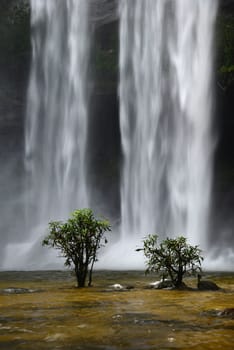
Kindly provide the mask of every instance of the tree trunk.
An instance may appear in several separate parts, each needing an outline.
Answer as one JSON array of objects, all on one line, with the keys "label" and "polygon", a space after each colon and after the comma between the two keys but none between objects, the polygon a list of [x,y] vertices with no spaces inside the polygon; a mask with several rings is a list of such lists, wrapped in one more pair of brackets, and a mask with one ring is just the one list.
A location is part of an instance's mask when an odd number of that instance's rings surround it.
[{"label": "tree trunk", "polygon": [[178,287],[182,286],[183,282],[182,283],[183,279],[183,268],[180,266],[179,265],[179,269],[177,277],[177,281],[175,286],[178,288]]},{"label": "tree trunk", "polygon": [[77,282],[77,286],[78,288],[82,288],[85,287],[85,283],[87,274],[87,272],[84,267],[82,268],[75,267],[75,271]]}]

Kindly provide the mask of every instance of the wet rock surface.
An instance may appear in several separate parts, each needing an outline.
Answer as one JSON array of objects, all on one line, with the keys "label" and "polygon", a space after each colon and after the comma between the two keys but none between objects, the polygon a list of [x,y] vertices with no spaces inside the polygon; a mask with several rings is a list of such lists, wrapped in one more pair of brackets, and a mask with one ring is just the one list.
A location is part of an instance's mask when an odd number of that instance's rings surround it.
[{"label": "wet rock surface", "polygon": [[216,310],[218,309],[205,311],[201,314],[204,316],[211,315],[209,316],[218,317],[222,317],[234,319],[234,308],[226,308],[222,310]]},{"label": "wet rock surface", "polygon": [[30,293],[41,292],[41,290],[38,290],[26,288],[13,287],[9,287],[9,288],[0,289],[0,294],[21,294]]}]

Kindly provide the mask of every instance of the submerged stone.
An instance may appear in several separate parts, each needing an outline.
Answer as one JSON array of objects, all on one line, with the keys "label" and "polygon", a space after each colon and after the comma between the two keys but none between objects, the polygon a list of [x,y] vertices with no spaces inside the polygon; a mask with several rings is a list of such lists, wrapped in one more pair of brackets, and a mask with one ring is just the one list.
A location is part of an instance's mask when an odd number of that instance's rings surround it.
[{"label": "submerged stone", "polygon": [[211,281],[207,280],[205,280],[201,281],[201,277],[202,277],[199,273],[198,276],[198,280],[197,287],[199,290],[214,291],[222,289],[215,283]]},{"label": "submerged stone", "polygon": [[165,280],[156,281],[149,284],[149,288],[156,289],[170,289],[175,288],[175,287],[172,281],[168,279],[163,279]]},{"label": "submerged stone", "polygon": [[0,291],[1,294],[17,294],[34,293],[39,291],[37,290],[26,288],[10,287],[9,287],[10,288],[5,288],[1,290]]}]

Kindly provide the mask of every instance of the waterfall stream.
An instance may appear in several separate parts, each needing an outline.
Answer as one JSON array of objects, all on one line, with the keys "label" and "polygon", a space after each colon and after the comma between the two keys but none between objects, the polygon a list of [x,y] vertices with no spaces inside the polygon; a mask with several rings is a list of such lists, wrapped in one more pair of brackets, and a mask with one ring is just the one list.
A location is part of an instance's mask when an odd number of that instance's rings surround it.
[{"label": "waterfall stream", "polygon": [[28,93],[28,105],[26,125],[26,140],[25,144],[26,164],[28,172],[30,194],[29,208],[35,207],[38,223],[46,222],[50,219],[61,218],[66,218],[73,209],[88,206],[88,195],[86,179],[86,147],[88,116],[88,104],[87,81],[89,49],[88,20],[88,3],[82,0],[58,1],[45,1],[31,0],[32,42],[32,58],[31,75]]},{"label": "waterfall stream", "polygon": [[160,237],[184,235],[188,237],[190,243],[197,244],[206,249],[208,244],[210,203],[212,180],[212,166],[214,143],[212,132],[212,39],[217,7],[217,2],[212,0],[181,0],[173,1],[137,0],[133,1],[121,0],[119,8],[120,18],[120,80],[119,84],[121,136],[123,155],[123,170],[121,190],[121,230],[123,242],[132,241],[143,237],[150,233],[157,233]]},{"label": "waterfall stream", "polygon": [[28,239],[19,243],[9,243],[5,250],[4,266],[8,268],[31,268],[46,267],[51,263],[56,265],[57,260],[54,253],[51,258],[41,245],[42,238],[46,233],[46,228],[49,221],[66,219],[74,209],[88,206],[89,200],[86,169],[87,159],[86,149],[88,124],[88,72],[90,32],[88,32],[88,2],[83,0],[62,0],[47,1],[31,0],[31,28],[32,56],[30,77],[28,90],[25,129],[25,165],[26,169],[25,182],[26,192],[23,199],[26,215],[26,229],[29,235]]}]

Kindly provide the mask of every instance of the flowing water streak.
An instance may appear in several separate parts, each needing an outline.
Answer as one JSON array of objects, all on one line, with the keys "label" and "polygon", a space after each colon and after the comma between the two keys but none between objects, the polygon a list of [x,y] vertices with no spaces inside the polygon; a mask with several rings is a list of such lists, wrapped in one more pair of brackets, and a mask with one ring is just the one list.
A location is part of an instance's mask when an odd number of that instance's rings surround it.
[{"label": "flowing water streak", "polygon": [[30,185],[29,214],[33,219],[33,223],[47,223],[49,219],[65,218],[75,208],[88,206],[88,195],[86,179],[86,149],[88,121],[87,122],[88,109],[87,80],[89,49],[88,20],[88,2],[84,0],[55,0],[51,1],[31,0],[32,48],[32,63],[30,81],[28,92],[28,104],[25,135],[26,133],[25,150],[26,163]]},{"label": "flowing water streak", "polygon": [[123,153],[123,167],[121,193],[122,237],[124,241],[140,238],[149,233],[158,233],[162,238],[166,235],[187,235],[191,242],[206,247],[208,238],[208,224],[212,178],[212,158],[213,148],[211,112],[212,96],[211,90],[212,62],[212,41],[217,2],[212,0],[178,0],[174,1],[138,0],[131,1],[121,0],[119,9],[120,17],[120,80],[119,84],[121,137]]},{"label": "flowing water streak", "polygon": [[26,193],[22,205],[26,207],[26,231],[28,235],[27,240],[19,238],[17,242],[9,242],[5,249],[4,263],[3,268],[12,269],[34,269],[60,266],[54,252],[46,250],[41,247],[41,241],[46,232],[46,228],[50,220],[66,219],[74,209],[88,206],[87,176],[86,171],[87,156],[86,151],[88,120],[88,96],[87,85],[90,33],[88,29],[89,3],[85,0],[31,0],[31,20],[32,58],[28,94],[25,127],[25,143]]}]

